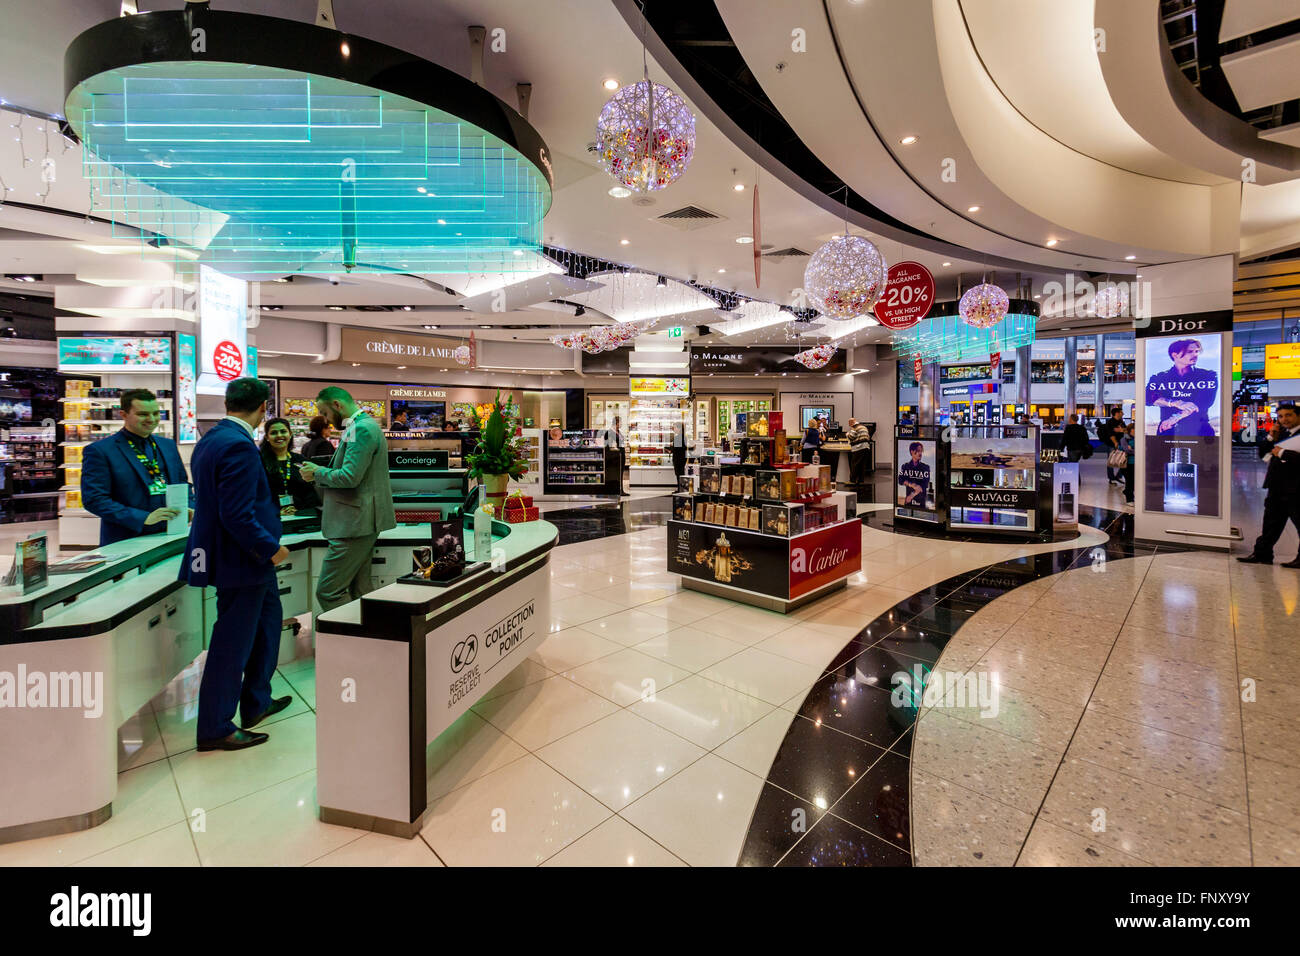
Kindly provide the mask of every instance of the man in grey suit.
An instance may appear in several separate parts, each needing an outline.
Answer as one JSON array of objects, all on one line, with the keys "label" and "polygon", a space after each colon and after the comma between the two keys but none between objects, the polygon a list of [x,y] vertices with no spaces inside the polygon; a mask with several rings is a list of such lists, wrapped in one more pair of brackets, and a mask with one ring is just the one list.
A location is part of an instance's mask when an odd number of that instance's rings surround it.
[{"label": "man in grey suit", "polygon": [[316,597],[322,612],[350,602],[371,590],[371,559],[378,534],[397,526],[389,475],[386,439],[378,422],[361,408],[344,388],[329,385],[317,395],[317,409],[341,436],[328,468],[306,463],[299,469],[303,480],[315,483],[323,497],[322,532],[327,541],[327,552],[317,584]]}]

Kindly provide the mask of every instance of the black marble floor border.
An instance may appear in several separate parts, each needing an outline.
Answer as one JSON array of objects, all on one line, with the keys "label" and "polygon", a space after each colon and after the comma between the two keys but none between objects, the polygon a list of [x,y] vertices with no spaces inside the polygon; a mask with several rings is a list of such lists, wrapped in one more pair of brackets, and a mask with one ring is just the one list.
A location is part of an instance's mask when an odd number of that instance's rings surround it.
[{"label": "black marble floor border", "polygon": [[555,525],[559,533],[557,545],[563,545],[635,532],[651,527],[664,526],[671,515],[672,500],[670,493],[664,495],[582,505],[542,512],[540,518]]},{"label": "black marble floor border", "polygon": [[[738,859],[738,865],[865,866],[911,866],[910,771],[912,735],[927,677],[945,647],[965,621],[994,600],[1021,585],[1098,561],[1192,550],[1174,545],[1149,546],[1133,543],[1133,515],[1085,505],[1080,522],[1104,530],[1110,538],[1100,545],[1067,548],[1001,562],[956,575],[916,592],[867,623],[833,659],[794,716],[767,775]],[[911,683],[893,681],[898,672],[914,675]]]}]

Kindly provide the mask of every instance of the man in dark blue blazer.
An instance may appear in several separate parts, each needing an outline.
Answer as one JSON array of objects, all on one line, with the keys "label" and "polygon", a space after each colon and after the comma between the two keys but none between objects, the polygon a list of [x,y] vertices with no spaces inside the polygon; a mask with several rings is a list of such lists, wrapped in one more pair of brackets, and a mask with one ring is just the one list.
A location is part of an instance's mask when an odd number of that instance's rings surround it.
[{"label": "man in dark blue blazer", "polygon": [[[290,555],[280,543],[281,525],[278,500],[273,497],[254,435],[265,416],[270,387],[255,378],[232,380],[225,395],[226,416],[202,436],[191,460],[196,489],[196,508],[179,577],[193,586],[216,588],[217,619],[212,632],[200,687],[197,732],[198,751],[235,750],[266,742],[268,734],[248,731],[259,723],[290,705],[291,695],[272,700],[269,683],[276,668],[283,617],[275,567]],[[237,705],[243,730],[233,723]]]},{"label": "man in dark blue blazer", "polygon": [[[122,429],[111,436],[86,446],[83,455],[81,484],[83,507],[101,519],[100,545],[143,535],[164,533],[169,519],[176,516],[176,512],[166,507],[165,491],[168,484],[188,483],[188,478],[174,441],[153,434],[160,422],[159,404],[154,393],[145,388],[123,391],[120,401],[124,416]],[[193,508],[193,490],[191,486],[189,505]]]}]

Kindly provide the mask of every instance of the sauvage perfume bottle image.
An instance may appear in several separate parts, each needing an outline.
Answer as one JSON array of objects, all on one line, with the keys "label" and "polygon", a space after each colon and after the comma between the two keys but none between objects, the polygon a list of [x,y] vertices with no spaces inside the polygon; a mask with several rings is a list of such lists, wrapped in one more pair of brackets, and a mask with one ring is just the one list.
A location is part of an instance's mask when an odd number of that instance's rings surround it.
[{"label": "sauvage perfume bottle image", "polygon": [[1176,447],[1171,450],[1171,458],[1165,469],[1164,497],[1163,504],[1165,512],[1195,513],[1197,509],[1198,493],[1197,466],[1191,461],[1191,449],[1187,447]]},{"label": "sauvage perfume bottle image", "polygon": [[1071,484],[1068,482],[1062,482],[1062,489],[1057,501],[1057,520],[1064,521],[1072,521],[1074,516],[1074,496],[1071,490]]}]

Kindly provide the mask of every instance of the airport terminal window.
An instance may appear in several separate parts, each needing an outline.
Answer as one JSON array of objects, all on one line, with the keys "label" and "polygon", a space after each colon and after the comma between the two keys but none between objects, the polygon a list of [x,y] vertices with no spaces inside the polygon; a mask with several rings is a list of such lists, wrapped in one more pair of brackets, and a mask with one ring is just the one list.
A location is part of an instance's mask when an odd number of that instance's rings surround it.
[{"label": "airport terminal window", "polygon": [[1095,384],[1095,360],[1091,359],[1086,360],[1080,359],[1077,364],[1076,377],[1077,383],[1086,384]]},{"label": "airport terminal window", "polygon": [[1031,384],[1063,384],[1065,379],[1064,360],[1031,360],[1030,379]]},{"label": "airport terminal window", "polygon": [[1015,360],[1009,361],[1004,360],[1002,364],[1002,374],[1001,381],[1004,383],[1013,383],[1016,379],[1016,364]]},{"label": "airport terminal window", "polygon": [[1104,365],[1104,376],[1106,384],[1125,383],[1133,383],[1136,377],[1135,360],[1129,359],[1112,359],[1106,361]]}]

